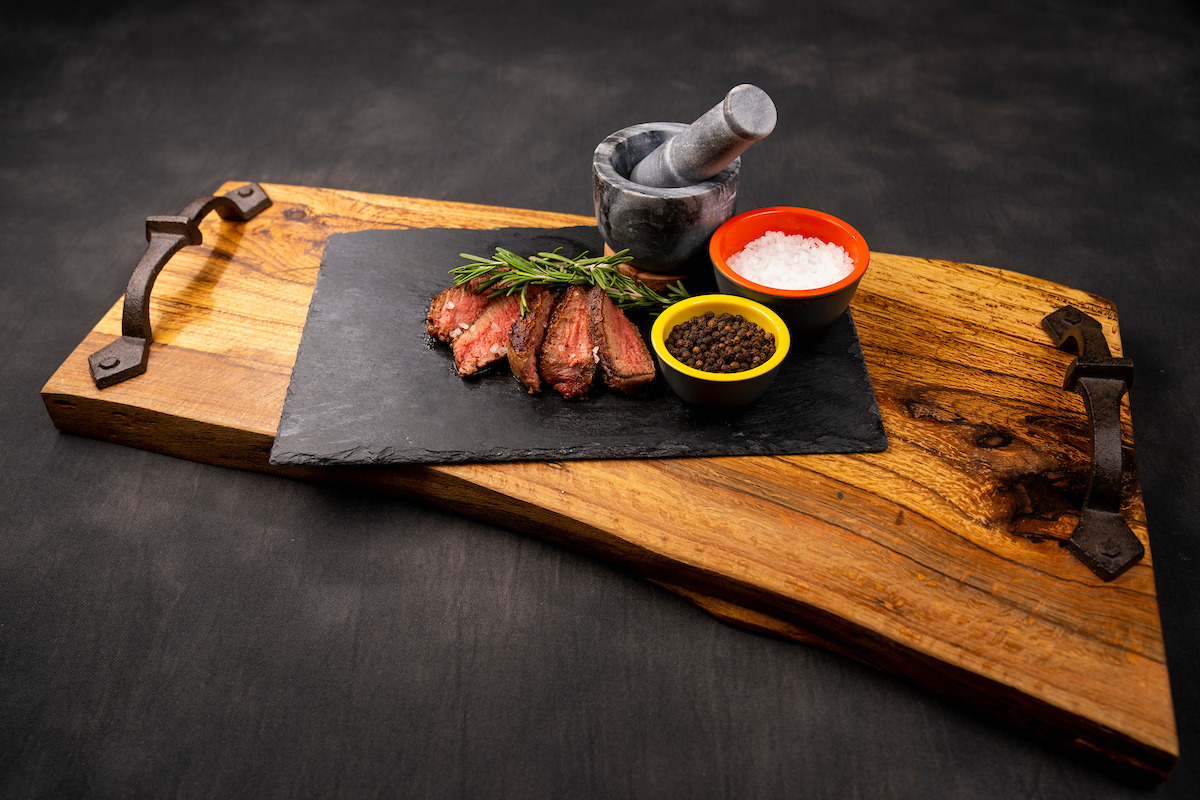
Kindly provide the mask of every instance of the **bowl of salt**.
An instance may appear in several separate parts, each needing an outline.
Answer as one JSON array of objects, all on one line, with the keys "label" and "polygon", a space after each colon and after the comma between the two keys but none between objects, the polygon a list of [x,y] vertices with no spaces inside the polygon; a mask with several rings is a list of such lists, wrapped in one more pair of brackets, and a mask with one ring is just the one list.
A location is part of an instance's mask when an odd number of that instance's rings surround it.
[{"label": "bowl of salt", "polygon": [[720,226],[710,238],[709,253],[720,292],[746,297],[769,307],[785,321],[793,335],[816,331],[828,326],[846,311],[870,260],[870,252],[861,234],[846,222],[820,211],[794,207],[767,207],[736,215]]}]

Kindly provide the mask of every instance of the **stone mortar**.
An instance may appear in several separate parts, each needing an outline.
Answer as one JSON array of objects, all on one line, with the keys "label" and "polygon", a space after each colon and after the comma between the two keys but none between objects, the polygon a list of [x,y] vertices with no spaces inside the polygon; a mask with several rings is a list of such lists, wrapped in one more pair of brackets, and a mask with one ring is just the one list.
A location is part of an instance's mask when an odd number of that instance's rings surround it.
[{"label": "stone mortar", "polygon": [[688,273],[708,270],[707,243],[713,232],[735,213],[741,158],[734,160],[712,179],[695,185],[676,188],[649,187],[634,182],[628,177],[635,166],[670,137],[689,127],[682,123],[657,122],[634,125],[613,133],[597,146],[593,159],[594,202],[599,229],[607,244],[615,251],[627,249],[638,267],[649,272],[670,273]]}]

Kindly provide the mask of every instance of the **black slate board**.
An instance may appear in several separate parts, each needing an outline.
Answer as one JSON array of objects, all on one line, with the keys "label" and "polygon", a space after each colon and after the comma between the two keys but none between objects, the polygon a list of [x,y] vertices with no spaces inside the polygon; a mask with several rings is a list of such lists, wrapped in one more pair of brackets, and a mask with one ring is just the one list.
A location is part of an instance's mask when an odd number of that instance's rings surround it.
[{"label": "black slate board", "polygon": [[660,376],[645,396],[631,397],[600,387],[585,401],[567,401],[551,391],[530,396],[501,362],[493,372],[464,380],[456,374],[449,346],[433,343],[423,326],[430,299],[452,283],[447,270],[462,263],[461,253],[490,257],[498,246],[526,255],[562,247],[565,254],[601,253],[603,244],[595,227],[557,229],[430,229],[334,234],[328,240],[270,460],[274,465],[434,464],[544,460],[872,452],[886,449],[887,440],[850,311],[814,337],[794,339],[792,351],[769,393],[743,409],[718,411],[688,406],[673,394]]}]

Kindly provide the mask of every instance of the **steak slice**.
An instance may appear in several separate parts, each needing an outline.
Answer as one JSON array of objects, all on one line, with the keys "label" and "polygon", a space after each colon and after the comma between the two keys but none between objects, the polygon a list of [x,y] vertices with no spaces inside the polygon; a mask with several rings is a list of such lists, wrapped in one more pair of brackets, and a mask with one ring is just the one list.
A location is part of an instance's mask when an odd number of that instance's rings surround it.
[{"label": "steak slice", "polygon": [[587,395],[594,380],[597,358],[593,349],[594,345],[590,334],[584,290],[577,286],[570,286],[555,305],[548,324],[545,338],[538,359],[538,368],[542,379],[565,398],[572,399]]},{"label": "steak slice", "polygon": [[465,377],[506,356],[509,332],[520,313],[520,299],[518,295],[493,298],[474,322],[453,341],[452,348],[457,369],[460,375]]},{"label": "steak slice", "polygon": [[465,286],[454,286],[443,291],[432,299],[426,320],[426,329],[429,334],[444,342],[450,342],[454,340],[476,320],[489,303],[489,298],[474,292]]},{"label": "steak slice", "polygon": [[587,293],[586,298],[590,332],[606,384],[610,387],[628,393],[635,393],[654,380],[656,373],[655,363],[638,329],[614,303],[602,287],[596,286]]},{"label": "steak slice", "polygon": [[538,369],[538,354],[544,341],[549,319],[560,293],[552,291],[543,291],[527,301],[527,311],[514,322],[510,331],[507,355],[510,367],[513,373],[528,390],[532,394],[541,389],[541,381]]},{"label": "steak slice", "polygon": [[[469,281],[466,285],[474,292],[491,297],[503,293],[507,288],[510,281],[501,275],[511,270],[507,267],[498,267]],[[493,284],[484,290],[484,284],[494,280]],[[498,275],[502,276],[497,279]]]}]

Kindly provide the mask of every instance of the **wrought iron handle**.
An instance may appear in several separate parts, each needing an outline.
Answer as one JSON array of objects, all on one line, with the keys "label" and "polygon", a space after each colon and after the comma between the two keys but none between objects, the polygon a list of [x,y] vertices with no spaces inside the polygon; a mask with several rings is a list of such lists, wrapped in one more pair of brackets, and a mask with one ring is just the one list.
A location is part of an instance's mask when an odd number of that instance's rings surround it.
[{"label": "wrought iron handle", "polygon": [[97,388],[103,389],[146,372],[152,334],[149,311],[150,294],[157,276],[173,254],[187,245],[199,245],[203,240],[198,224],[213,209],[222,219],[248,221],[273,203],[259,184],[251,182],[220,196],[199,197],[174,216],[150,216],[146,222],[147,249],[130,277],[124,299],[121,337],[89,356],[89,368]]},{"label": "wrought iron handle", "polygon": [[1120,411],[1121,400],[1132,384],[1134,366],[1130,359],[1112,357],[1101,324],[1081,310],[1068,305],[1044,318],[1042,324],[1058,349],[1077,351],[1078,355],[1067,368],[1063,389],[1080,394],[1091,426],[1092,454],[1090,476],[1078,524],[1065,546],[1103,580],[1111,581],[1140,560],[1145,549],[1120,514],[1123,465]]}]

